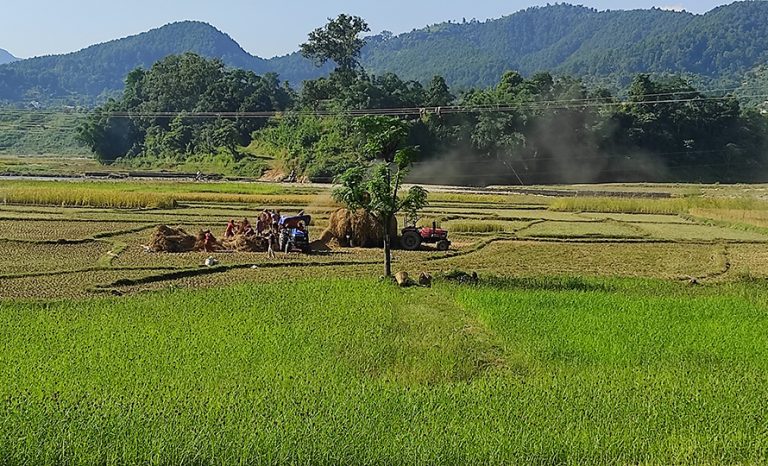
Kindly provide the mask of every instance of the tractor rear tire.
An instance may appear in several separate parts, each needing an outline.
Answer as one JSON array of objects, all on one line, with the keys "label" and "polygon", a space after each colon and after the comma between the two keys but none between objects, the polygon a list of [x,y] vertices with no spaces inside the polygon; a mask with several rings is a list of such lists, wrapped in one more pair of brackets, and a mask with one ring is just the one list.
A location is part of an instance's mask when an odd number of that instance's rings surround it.
[{"label": "tractor rear tire", "polygon": [[404,232],[400,240],[402,248],[408,251],[415,251],[419,249],[422,243],[422,239],[418,231],[410,230]]},{"label": "tractor rear tire", "polygon": [[436,247],[438,251],[442,251],[443,252],[448,250],[450,246],[449,242],[445,240],[441,240],[436,243]]}]

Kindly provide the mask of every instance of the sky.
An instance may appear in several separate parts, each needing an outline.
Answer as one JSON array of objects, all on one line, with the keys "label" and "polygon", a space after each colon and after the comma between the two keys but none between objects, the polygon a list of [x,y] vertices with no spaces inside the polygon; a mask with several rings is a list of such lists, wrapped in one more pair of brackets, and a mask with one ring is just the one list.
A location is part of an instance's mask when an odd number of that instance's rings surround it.
[{"label": "sky", "polygon": [[[306,38],[308,32],[341,13],[359,15],[368,21],[374,34],[386,30],[397,34],[428,25],[449,20],[498,18],[531,6],[545,5],[556,1],[514,0],[288,0],[282,1],[244,0],[136,0],[115,2],[107,0],[1,0],[0,5],[0,47],[21,58],[77,51],[90,45],[139,33],[174,21],[197,20],[208,22],[231,36],[249,53],[266,58],[295,51]],[[599,9],[629,9],[654,7],[703,13],[732,0],[578,0],[569,2]]]}]

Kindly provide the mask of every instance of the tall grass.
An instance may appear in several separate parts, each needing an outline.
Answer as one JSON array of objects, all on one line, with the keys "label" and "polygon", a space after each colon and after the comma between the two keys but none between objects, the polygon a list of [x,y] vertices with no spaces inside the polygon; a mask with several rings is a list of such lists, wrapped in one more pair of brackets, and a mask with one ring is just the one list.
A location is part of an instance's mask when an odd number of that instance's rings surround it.
[{"label": "tall grass", "polygon": [[594,212],[617,213],[654,214],[678,214],[685,213],[694,208],[720,209],[755,210],[768,210],[768,203],[754,198],[711,198],[693,197],[662,199],[628,198],[594,197],[574,197],[557,199],[550,204],[549,209],[554,211],[569,212]]},{"label": "tall grass", "polygon": [[506,230],[506,225],[499,222],[492,222],[478,221],[474,222],[470,221],[454,221],[447,224],[447,226],[451,232],[460,233],[485,233],[502,232]]},{"label": "tall grass", "polygon": [[680,291],[671,284],[617,281],[559,281],[552,287],[536,285],[493,288],[441,288],[403,291],[374,281],[320,279],[195,292],[180,291],[95,301],[0,305],[0,456],[8,464],[100,464],[104,463],[187,464],[337,463],[518,464],[758,464],[766,461],[764,400],[768,393],[768,310],[765,290]]},{"label": "tall grass", "polygon": [[336,205],[328,193],[318,193],[312,190],[282,190],[274,186],[251,185],[240,183],[207,184],[193,183],[173,183],[73,182],[24,182],[5,182],[0,189],[0,202],[10,204],[80,206],[114,208],[174,208],[178,202],[191,202],[236,203],[270,206],[293,205],[332,207]]},{"label": "tall grass", "polygon": [[110,190],[103,190],[71,184],[66,185],[52,184],[46,187],[36,187],[28,188],[24,187],[6,186],[0,187],[0,202],[7,204],[38,205],[51,205],[73,207],[131,208],[172,208],[176,206],[176,201],[172,195],[160,193],[142,192],[121,192]]},{"label": "tall grass", "polygon": [[242,194],[207,192],[203,193],[183,192],[178,192],[171,195],[178,201],[195,202],[237,203],[267,206],[306,206],[311,205],[317,207],[333,207],[338,205],[329,194]]},{"label": "tall grass", "polygon": [[550,199],[541,196],[509,194],[484,194],[468,192],[430,192],[430,201],[438,203],[472,203],[476,204],[507,205],[519,204],[532,205],[540,205],[544,206],[549,204]]},{"label": "tall grass", "polygon": [[697,208],[690,211],[691,215],[697,217],[720,221],[733,222],[765,228],[768,227],[768,211],[764,210],[760,211],[754,210],[739,210],[717,209],[703,209]]}]

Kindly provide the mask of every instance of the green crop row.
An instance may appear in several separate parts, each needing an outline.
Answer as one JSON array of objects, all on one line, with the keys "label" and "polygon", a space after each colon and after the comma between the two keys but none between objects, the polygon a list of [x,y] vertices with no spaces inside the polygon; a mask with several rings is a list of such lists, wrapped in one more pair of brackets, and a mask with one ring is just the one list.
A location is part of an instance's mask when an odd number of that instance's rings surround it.
[{"label": "green crop row", "polygon": [[488,286],[460,288],[438,282],[433,289],[402,290],[376,281],[327,278],[246,285],[206,291],[174,291],[114,299],[0,305],[0,453],[5,464],[401,464],[764,464],[765,400],[768,393],[768,298],[764,287],[687,288],[681,284],[643,280],[535,279],[499,280]]}]

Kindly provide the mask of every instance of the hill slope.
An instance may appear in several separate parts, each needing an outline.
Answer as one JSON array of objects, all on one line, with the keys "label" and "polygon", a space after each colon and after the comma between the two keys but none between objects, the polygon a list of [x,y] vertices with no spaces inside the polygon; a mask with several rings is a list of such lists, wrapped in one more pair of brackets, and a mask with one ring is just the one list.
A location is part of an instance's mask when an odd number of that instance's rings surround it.
[{"label": "hill slope", "polygon": [[18,60],[19,59],[15,57],[7,51],[3,49],[0,49],[0,65],[9,63],[14,62]]},{"label": "hill slope", "polygon": [[140,66],[149,67],[157,61],[169,55],[187,52],[194,52],[204,56],[220,58],[231,66],[249,69],[260,64],[262,60],[247,53],[230,37],[207,23],[186,21],[167,25],[141,34],[92,46],[74,53],[28,59],[0,67],[0,100],[19,100],[24,98],[69,97],[76,98],[86,96],[92,99],[106,93],[122,89],[126,75],[133,69]]},{"label": "hill slope", "polygon": [[[580,76],[626,78],[640,72],[696,74],[708,81],[715,80],[737,82],[744,73],[768,61],[768,2],[742,1],[718,8],[702,15],[656,9],[621,11],[603,11],[565,4],[530,8],[500,19],[483,22],[444,23],[392,37],[382,35],[371,38],[363,54],[363,65],[373,73],[394,72],[404,78],[425,81],[436,75],[443,75],[451,85],[462,87],[485,86],[496,82],[504,71],[514,69],[529,74],[544,70]],[[287,78],[317,76],[318,72],[298,54],[270,59],[267,67]]]},{"label": "hill slope", "polygon": [[[483,22],[443,23],[396,36],[385,34],[371,37],[363,52],[363,64],[371,73],[395,72],[403,78],[427,81],[435,75],[443,75],[452,86],[463,88],[493,84],[505,70],[516,69],[527,75],[542,70],[588,77],[624,79],[641,72],[664,73],[684,73],[699,76],[705,81],[738,83],[746,72],[768,62],[768,1],[742,1],[718,8],[702,15],[656,9],[623,11],[602,11],[564,4],[530,8],[500,19]],[[192,51],[207,57],[218,57],[230,65],[263,73],[271,71],[295,84],[327,73],[331,68],[317,69],[297,53],[266,60],[250,55],[228,36],[208,24],[196,22],[180,22],[131,37],[93,46],[71,54],[37,58],[0,66],[0,100],[14,101],[26,98],[61,98],[85,96],[92,100],[122,88],[124,75],[137,66],[147,67],[167,55]]]}]

